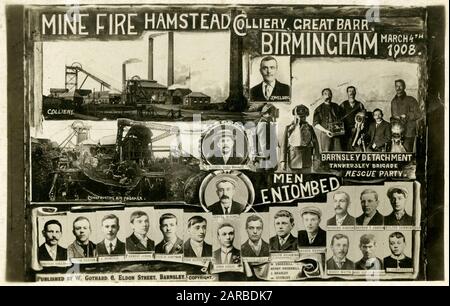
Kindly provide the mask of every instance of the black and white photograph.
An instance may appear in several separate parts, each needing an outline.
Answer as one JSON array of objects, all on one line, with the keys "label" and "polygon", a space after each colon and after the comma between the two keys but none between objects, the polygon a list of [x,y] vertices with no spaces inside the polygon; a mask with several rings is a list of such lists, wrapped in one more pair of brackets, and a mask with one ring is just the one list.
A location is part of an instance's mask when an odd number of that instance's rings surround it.
[{"label": "black and white photograph", "polygon": [[209,213],[184,213],[183,217],[184,219],[184,227],[183,260],[188,260],[197,259],[201,260],[205,259],[210,260],[212,257],[212,252],[213,230],[214,225],[212,215]]},{"label": "black and white photograph", "polygon": [[182,259],[183,251],[183,234],[185,230],[183,227],[184,221],[183,210],[179,209],[156,209],[156,219],[158,223],[159,232],[155,236],[155,253],[158,255],[179,257],[180,261]]},{"label": "black and white photograph", "polygon": [[95,213],[91,212],[87,212],[85,213],[67,213],[67,225],[70,232],[73,236],[73,241],[68,245],[67,250],[68,258],[74,263],[79,262],[88,263],[97,261],[97,247],[96,240],[97,242],[100,234],[97,230],[97,218]]},{"label": "black and white photograph", "polygon": [[104,211],[97,211],[96,229],[100,234],[100,238],[97,242],[96,248],[99,261],[115,261],[124,260],[126,252],[126,247],[125,243],[126,239],[126,235],[123,229],[127,221],[123,210],[108,210]]},{"label": "black and white photograph", "polygon": [[240,246],[241,237],[241,233],[239,232],[241,219],[237,216],[214,216],[214,227],[213,227],[215,236],[213,240],[213,257],[214,271],[218,272],[221,271],[225,271],[242,270],[242,258]]},{"label": "black and white photograph", "polygon": [[123,231],[125,232],[126,240],[125,238],[126,251],[128,255],[133,254],[151,254],[155,252],[155,238],[158,221],[153,207],[129,207],[124,210],[124,218]]},{"label": "black and white photograph", "polygon": [[383,259],[383,265],[387,273],[393,272],[394,273],[412,273],[414,269],[414,265],[412,253],[412,231],[385,231],[385,237],[387,237],[387,244],[388,248],[385,248],[385,253],[386,255]]},{"label": "black and white photograph", "polygon": [[326,270],[328,275],[351,275],[353,270],[355,270],[355,263],[359,258],[352,256],[356,255],[352,252],[350,252],[353,248],[357,247],[358,243],[353,231],[329,231],[327,238],[327,245]]},{"label": "black and white photograph", "polygon": [[320,252],[324,251],[326,247],[327,235],[323,211],[325,210],[326,204],[306,203],[298,204],[299,221],[297,226],[298,230],[298,247],[300,250],[304,249],[313,248]]},{"label": "black and white photograph", "polygon": [[63,266],[68,265],[68,255],[67,248],[69,244],[70,230],[66,223],[67,221],[65,213],[64,215],[58,215],[40,216],[38,219],[38,229],[37,233],[38,249],[37,255],[39,263],[43,266]]},{"label": "black and white photograph", "polygon": [[388,182],[385,184],[386,192],[386,196],[391,207],[392,211],[385,216],[384,225],[389,228],[394,227],[413,227],[417,224],[415,223],[417,213],[418,212],[414,211],[419,209],[419,205],[415,205],[415,195],[413,185],[412,183],[404,182]]},{"label": "black and white photograph", "polygon": [[354,231],[354,239],[355,243],[350,247],[349,255],[351,258],[355,258],[355,271],[359,271],[357,273],[365,275],[366,272],[371,275],[369,271],[384,272],[384,268],[383,261],[386,244],[385,234],[384,231]]},{"label": "black and white photograph", "polygon": [[[342,186],[336,191],[332,193],[327,194],[327,204],[325,210],[326,221],[327,229],[330,230],[336,229],[340,230],[345,229],[345,230],[354,229],[356,223],[355,214],[355,206],[360,205],[357,198],[355,198],[353,191],[355,186]],[[353,197],[349,196],[352,195]]]},{"label": "black and white photograph", "polygon": [[298,249],[297,230],[297,223],[300,222],[297,207],[270,207],[269,213],[270,235],[269,244],[271,253],[297,253]]},{"label": "black and white photograph", "polygon": [[241,226],[239,230],[241,231],[241,253],[243,258],[248,261],[251,262],[267,261],[270,255],[270,248],[269,244],[270,234],[270,228],[269,213],[256,213],[245,213],[240,215],[240,220]]}]

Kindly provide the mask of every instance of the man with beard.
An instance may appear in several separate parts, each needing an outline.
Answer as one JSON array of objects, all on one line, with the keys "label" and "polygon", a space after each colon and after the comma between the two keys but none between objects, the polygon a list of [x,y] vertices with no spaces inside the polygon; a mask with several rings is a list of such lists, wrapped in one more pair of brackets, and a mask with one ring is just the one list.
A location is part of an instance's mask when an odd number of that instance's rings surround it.
[{"label": "man with beard", "polygon": [[263,221],[261,217],[257,215],[250,215],[246,221],[246,230],[249,238],[241,247],[241,252],[243,257],[269,257],[269,244],[262,239],[263,225]]},{"label": "man with beard", "polygon": [[232,130],[226,129],[221,130],[216,132],[218,133],[213,137],[213,143],[216,149],[206,156],[206,160],[213,165],[240,165],[245,161],[244,156],[244,147],[240,148],[235,146],[236,140]]},{"label": "man with beard", "polygon": [[368,134],[369,143],[368,144],[368,150],[376,152],[385,152],[388,144],[391,142],[391,127],[389,123],[383,119],[383,114],[382,110],[377,108],[373,112],[373,117],[375,121],[371,123],[369,127]]},{"label": "man with beard", "polygon": [[89,258],[96,257],[96,245],[91,241],[89,239],[91,232],[91,225],[89,219],[83,216],[78,216],[73,222],[73,233],[75,237],[75,241],[69,245],[67,250],[69,258]]},{"label": "man with beard", "polygon": [[313,119],[313,125],[319,132],[319,137],[320,148],[321,152],[334,151],[342,151],[341,137],[340,135],[336,135],[333,133],[335,125],[343,124],[343,119],[342,108],[337,104],[332,101],[332,92],[330,88],[326,88],[322,90],[322,103],[315,109]]},{"label": "man with beard", "polygon": [[192,216],[188,221],[188,231],[190,238],[184,242],[184,257],[195,257],[199,258],[212,256],[212,246],[205,242],[205,238],[207,230],[207,221],[204,217],[200,216]]},{"label": "man with beard", "polygon": [[411,96],[407,95],[405,91],[406,87],[405,80],[399,79],[395,81],[395,86],[396,96],[392,99],[391,104],[391,113],[392,119],[400,121],[403,125],[405,129],[404,141],[403,145],[408,153],[413,151],[417,130],[417,121],[422,117],[420,109],[419,104],[415,98]]},{"label": "man with beard", "polygon": [[245,206],[233,200],[235,193],[236,185],[236,181],[230,177],[224,176],[217,181],[215,185],[216,185],[216,193],[219,199],[219,201],[213,204],[208,207],[209,211],[216,215],[221,214],[239,214],[245,210]]},{"label": "man with beard", "polygon": [[45,239],[45,243],[40,246],[38,252],[38,257],[39,261],[62,261],[67,260],[67,250],[58,244],[62,234],[62,227],[61,223],[57,220],[50,220],[45,223],[43,228],[42,233]]},{"label": "man with beard", "polygon": [[350,197],[347,192],[342,191],[338,191],[334,193],[333,198],[335,212],[335,216],[331,218],[327,221],[327,226],[355,226],[355,218],[348,213],[348,209],[350,204]]},{"label": "man with beard", "polygon": [[360,196],[361,206],[363,212],[360,216],[356,218],[356,225],[363,226],[380,226],[384,225],[384,216],[379,213],[377,209],[378,205],[379,205],[378,196],[377,192],[371,189],[366,189],[362,191]]},{"label": "man with beard", "polygon": [[119,220],[117,216],[113,214],[110,214],[103,217],[101,222],[102,226],[102,231],[105,235],[105,239],[101,241],[101,242],[97,244],[97,252],[99,256],[104,256],[125,255],[125,243],[121,242],[117,237],[118,232],[120,229]]},{"label": "man with beard", "polygon": [[359,261],[355,263],[355,270],[383,270],[383,264],[380,258],[376,257],[375,253],[376,245],[377,247],[375,236],[372,234],[365,234],[360,237],[360,242],[359,246],[362,253],[362,257]]},{"label": "man with beard", "polygon": [[389,235],[389,247],[391,251],[391,256],[385,257],[383,261],[385,269],[392,268],[390,269],[409,268],[413,267],[412,259],[408,257],[404,254],[404,250],[406,245],[406,240],[404,235],[400,232],[395,232]]},{"label": "man with beard", "polygon": [[159,254],[168,254],[172,255],[177,254],[183,254],[183,240],[178,237],[176,233],[178,224],[177,223],[177,218],[174,214],[170,213],[164,213],[160,218],[159,222],[161,231],[163,235],[163,240],[155,247],[155,252]]},{"label": "man with beard", "polygon": [[154,241],[147,236],[150,228],[150,223],[148,214],[142,211],[134,211],[130,216],[130,222],[133,232],[126,240],[126,250],[131,253],[136,252],[149,252],[154,251]]},{"label": "man with beard", "polygon": [[285,210],[280,210],[275,214],[274,219],[274,224],[276,235],[270,238],[269,243],[270,247],[270,251],[275,252],[293,251],[297,251],[297,239],[291,234],[292,228],[293,230],[295,224],[293,215],[289,211]]},{"label": "man with beard", "polygon": [[220,246],[220,248],[214,251],[214,258],[216,264],[241,264],[241,258],[239,249],[235,248],[233,244],[235,236],[235,228],[229,223],[225,222],[220,224],[217,230],[217,236]]},{"label": "man with beard", "polygon": [[345,151],[353,151],[352,140],[353,131],[355,127],[355,120],[356,114],[362,111],[365,111],[365,108],[363,104],[355,99],[356,95],[356,88],[353,86],[347,86],[347,93],[348,99],[341,103],[340,107],[342,108],[343,112],[344,123],[345,133],[343,144]]},{"label": "man with beard", "polygon": [[406,189],[402,187],[392,187],[387,190],[387,195],[390,201],[393,211],[391,214],[385,217],[384,222],[385,225],[394,226],[412,226],[414,221],[412,217],[407,214],[405,210],[406,204],[407,195],[408,193]]},{"label": "man with beard", "polygon": [[339,233],[333,236],[331,240],[331,249],[334,255],[328,260],[326,264],[327,270],[354,270],[355,266],[354,262],[350,260],[346,257],[348,253],[349,247],[349,237],[343,234]]},{"label": "man with beard", "polygon": [[280,82],[276,79],[278,70],[278,62],[274,57],[270,56],[266,56],[261,60],[260,65],[260,71],[263,81],[257,85],[251,88],[250,93],[250,97],[251,101],[258,101],[285,102],[290,100],[290,86],[286,84]]},{"label": "man with beard", "polygon": [[298,232],[298,247],[326,247],[326,231],[320,228],[321,216],[322,214],[320,209],[316,207],[312,206],[308,206],[303,208],[300,213],[302,218],[305,229]]}]

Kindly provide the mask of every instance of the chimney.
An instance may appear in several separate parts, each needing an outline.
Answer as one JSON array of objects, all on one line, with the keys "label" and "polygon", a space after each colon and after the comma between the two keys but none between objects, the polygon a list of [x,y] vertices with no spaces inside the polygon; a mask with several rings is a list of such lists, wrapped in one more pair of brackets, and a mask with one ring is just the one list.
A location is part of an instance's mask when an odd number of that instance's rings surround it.
[{"label": "chimney", "polygon": [[122,65],[122,92],[125,96],[126,92],[126,63],[125,61]]},{"label": "chimney", "polygon": [[172,32],[168,32],[168,69],[167,86],[170,86],[174,84],[174,33]]},{"label": "chimney", "polygon": [[148,40],[148,80],[153,80],[153,42],[153,37],[149,37]]}]

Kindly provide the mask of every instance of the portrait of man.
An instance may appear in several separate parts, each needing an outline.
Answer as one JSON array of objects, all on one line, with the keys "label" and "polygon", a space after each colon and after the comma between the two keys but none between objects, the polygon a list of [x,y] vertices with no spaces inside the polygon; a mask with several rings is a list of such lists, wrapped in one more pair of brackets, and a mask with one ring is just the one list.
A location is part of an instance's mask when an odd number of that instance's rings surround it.
[{"label": "portrait of man", "polygon": [[355,226],[355,218],[348,213],[348,209],[351,202],[349,194],[343,191],[338,191],[333,194],[333,200],[335,215],[331,218],[327,220],[327,226]]},{"label": "portrait of man", "polygon": [[379,213],[377,209],[379,205],[379,201],[377,191],[370,189],[366,189],[362,191],[360,197],[361,207],[363,212],[360,216],[356,218],[356,225],[365,226],[380,226],[384,225],[384,216]]},{"label": "portrait of man", "polygon": [[326,231],[320,228],[320,225],[322,213],[320,209],[311,205],[306,207],[302,208],[300,214],[302,218],[305,229],[298,232],[298,247],[326,247]]},{"label": "portrait of man", "polygon": [[375,237],[373,234],[365,234],[360,237],[360,242],[359,247],[362,253],[362,257],[359,261],[355,263],[355,270],[383,270],[383,264],[381,259],[377,257],[375,253],[377,245]]},{"label": "portrait of man", "polygon": [[413,217],[408,215],[405,210],[406,206],[406,202],[408,193],[407,189],[399,186],[395,187],[390,187],[387,192],[388,197],[393,210],[392,213],[385,217],[384,222],[385,225],[394,226],[410,226],[414,225]]},{"label": "portrait of man", "polygon": [[412,268],[413,264],[412,259],[404,254],[404,250],[406,246],[406,240],[404,235],[400,232],[395,232],[389,235],[389,247],[391,252],[390,256],[385,257],[383,261],[385,269],[390,268],[394,269],[403,268]]},{"label": "portrait of man", "polygon": [[217,131],[212,137],[214,148],[211,152],[204,152],[205,155],[208,162],[213,165],[239,165],[244,163],[245,159],[245,146],[239,147],[236,146],[236,139],[237,135],[234,134],[233,130],[229,129],[221,129]]},{"label": "portrait of man", "polygon": [[267,56],[261,59],[259,72],[260,71],[263,81],[250,89],[250,95],[251,101],[260,101],[281,102],[285,102],[290,100],[290,86],[281,82],[277,80],[278,70],[278,62],[275,57]]},{"label": "portrait of man", "polygon": [[96,244],[89,240],[91,233],[91,226],[90,222],[88,218],[83,216],[78,216],[73,222],[73,228],[72,232],[75,237],[74,242],[68,246],[67,250],[69,258],[89,258],[96,257],[97,253],[96,248]]},{"label": "portrait of man", "polygon": [[160,230],[163,235],[163,239],[155,248],[155,252],[159,254],[168,254],[172,255],[177,254],[183,254],[183,240],[178,237],[176,231],[177,233],[178,222],[177,218],[174,214],[170,213],[165,213],[160,217],[159,222],[160,226]]},{"label": "portrait of man", "polygon": [[257,152],[255,153],[257,154],[256,158],[258,162],[258,169],[272,169],[277,167],[277,160],[278,162],[277,153],[278,149],[277,128],[276,120],[277,116],[278,110],[274,105],[270,103],[265,103],[260,112],[261,116],[256,122],[256,138],[255,136],[256,143],[255,147]]},{"label": "portrait of man", "polygon": [[407,152],[412,152],[414,148],[415,139],[417,134],[417,121],[422,118],[422,116],[419,105],[418,101],[413,97],[406,94],[406,84],[403,79],[399,79],[394,82],[396,94],[391,103],[391,112],[392,120],[396,120],[402,124],[405,130],[404,139],[403,145]]},{"label": "portrait of man", "polygon": [[248,239],[241,247],[241,252],[243,257],[269,257],[269,244],[262,239],[262,236],[264,224],[262,218],[255,214],[254,214],[247,217],[245,226],[248,237]]},{"label": "portrait of man", "polygon": [[333,254],[331,258],[327,260],[326,264],[327,270],[354,270],[355,266],[354,262],[347,258],[347,256],[349,249],[349,237],[343,234],[339,233],[332,236],[331,242],[331,250]]},{"label": "portrait of man", "polygon": [[148,237],[148,233],[150,228],[150,220],[148,215],[146,212],[138,210],[139,211],[133,211],[130,216],[130,224],[133,232],[126,240],[126,248],[127,252],[149,252],[154,251],[155,245],[153,240]]},{"label": "portrait of man", "polygon": [[39,247],[38,254],[38,259],[41,261],[62,261],[67,260],[67,249],[63,248],[59,244],[62,234],[62,224],[57,220],[53,219],[47,221],[44,225],[42,232],[43,237],[45,238],[45,242]]},{"label": "portrait of man", "polygon": [[187,231],[189,235],[189,239],[184,242],[184,257],[191,257],[195,258],[210,257],[212,256],[212,246],[204,241],[205,239],[207,231],[207,221],[204,217],[196,215],[191,217],[188,221],[188,226]]},{"label": "portrait of man", "polygon": [[220,248],[214,251],[214,258],[216,264],[241,264],[241,259],[240,250],[233,246],[235,235],[235,229],[231,223],[224,222],[219,225],[217,231],[217,238],[220,244]]},{"label": "portrait of man", "polygon": [[292,235],[291,232],[294,227],[295,223],[292,213],[286,210],[279,210],[274,216],[274,227],[277,234],[269,239],[270,251],[280,252],[287,251],[297,251],[297,238]]},{"label": "portrait of man", "polygon": [[383,152],[387,151],[387,147],[391,141],[391,128],[390,123],[383,119],[383,113],[381,109],[377,108],[373,111],[373,117],[375,121],[370,124],[368,132],[368,147],[367,145],[369,151],[378,152]]},{"label": "portrait of man", "polygon": [[125,253],[125,244],[116,237],[120,229],[119,219],[116,215],[112,214],[108,214],[103,217],[101,223],[102,227],[102,231],[105,238],[101,242],[97,244],[97,252],[99,256],[103,256],[124,255]]},{"label": "portrait of man", "polygon": [[231,177],[227,176],[224,176],[217,180],[215,184],[217,197],[220,199],[216,202],[208,207],[207,209],[215,215],[226,214],[238,214],[242,213],[245,209],[245,205],[242,204],[234,200],[234,198],[236,191],[236,187],[237,181]]},{"label": "portrait of man", "polygon": [[321,152],[334,151],[342,151],[342,138],[340,133],[336,133],[336,126],[343,125],[343,111],[340,106],[332,101],[332,92],[330,88],[324,88],[322,91],[322,103],[314,110],[313,121],[313,125],[319,132],[319,140]]},{"label": "portrait of man", "polygon": [[343,119],[345,131],[344,139],[343,144],[345,151],[353,151],[354,149],[352,145],[352,138],[355,127],[355,118],[358,113],[365,110],[364,104],[356,99],[357,90],[355,86],[348,86],[346,90],[347,96],[347,100],[343,101],[340,106],[343,111]]}]

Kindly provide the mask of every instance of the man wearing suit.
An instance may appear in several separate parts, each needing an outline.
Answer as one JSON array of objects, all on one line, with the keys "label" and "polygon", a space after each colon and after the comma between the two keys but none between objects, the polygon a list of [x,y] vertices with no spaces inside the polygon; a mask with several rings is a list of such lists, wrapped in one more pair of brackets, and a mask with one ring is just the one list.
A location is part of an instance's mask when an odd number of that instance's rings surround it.
[{"label": "man wearing suit", "polygon": [[62,234],[62,228],[61,223],[57,220],[50,220],[45,223],[43,228],[42,233],[45,239],[45,243],[40,246],[38,252],[38,257],[39,261],[62,261],[67,260],[67,250],[64,248],[58,245],[60,239]]},{"label": "man wearing suit", "polygon": [[378,196],[377,192],[371,189],[366,189],[362,191],[360,196],[361,206],[363,212],[360,216],[356,218],[356,225],[363,226],[380,226],[384,225],[384,216],[379,213],[377,209],[378,205],[379,205]]},{"label": "man wearing suit", "polygon": [[385,217],[384,224],[391,226],[412,226],[414,223],[413,217],[408,215],[405,210],[406,205],[406,201],[408,193],[406,189],[398,186],[399,187],[392,187],[387,190],[387,195],[390,200],[391,205],[394,211],[389,215]]},{"label": "man wearing suit", "polygon": [[368,140],[369,142],[367,147],[371,151],[378,152],[382,152],[386,151],[386,147],[391,141],[391,127],[389,123],[383,119],[383,114],[382,110],[377,108],[373,112],[373,117],[375,121],[371,123],[369,127],[368,134]]},{"label": "man wearing suit", "polygon": [[214,251],[215,264],[241,264],[241,259],[240,250],[234,247],[233,244],[235,236],[235,229],[230,223],[224,222],[219,225],[217,231],[217,235],[220,246],[220,248]]},{"label": "man wearing suit", "polygon": [[406,245],[405,236],[400,232],[395,232],[389,235],[389,247],[391,251],[391,255],[384,258],[383,262],[384,264],[384,268],[398,269],[403,268],[412,268],[413,264],[412,259],[404,254],[404,250]]},{"label": "man wearing suit", "polygon": [[338,191],[334,193],[333,197],[335,213],[335,216],[327,220],[327,226],[355,226],[355,218],[348,213],[348,209],[350,204],[350,196],[346,192],[342,191]]},{"label": "man wearing suit", "polygon": [[348,253],[349,247],[349,237],[343,234],[339,233],[333,236],[331,240],[331,248],[333,255],[326,263],[327,270],[354,270],[355,266],[354,262],[350,260],[346,257]]},{"label": "man wearing suit", "polygon": [[204,241],[206,235],[207,229],[207,221],[204,217],[200,216],[192,216],[188,221],[188,232],[190,236],[188,240],[184,242],[184,247],[183,249],[184,257],[195,257],[199,258],[212,256],[212,246]]},{"label": "man wearing suit", "polygon": [[262,239],[263,225],[263,221],[261,217],[255,214],[249,216],[246,221],[246,230],[249,238],[241,247],[241,252],[243,257],[269,257],[269,244]]},{"label": "man wearing suit", "polygon": [[177,223],[177,218],[174,214],[170,213],[165,213],[159,218],[160,229],[163,235],[163,239],[155,248],[155,252],[159,254],[171,254],[169,255],[182,254],[183,252],[183,240],[178,237],[176,233],[178,224]]},{"label": "man wearing suit", "polygon": [[290,211],[284,210],[280,210],[275,214],[274,219],[274,224],[276,235],[270,238],[269,243],[271,252],[282,252],[297,251],[297,238],[292,235],[291,232],[295,225],[293,216]]},{"label": "man wearing suit", "polygon": [[105,235],[105,239],[101,241],[101,242],[97,244],[97,252],[99,256],[112,256],[125,255],[125,243],[121,242],[117,237],[117,234],[120,229],[119,220],[117,216],[113,214],[110,214],[103,217],[101,222],[102,226],[102,231]]},{"label": "man wearing suit", "polygon": [[235,194],[236,182],[232,177],[228,176],[224,176],[216,182],[216,193],[219,199],[219,201],[213,204],[208,207],[209,211],[215,215],[224,214],[239,214],[243,212],[245,208],[245,206],[233,200]]},{"label": "man wearing suit", "polygon": [[278,65],[277,61],[274,57],[270,56],[266,56],[261,60],[260,65],[260,72],[264,81],[251,88],[250,93],[250,97],[251,101],[258,101],[283,102],[290,101],[290,86],[286,84],[279,82],[276,78],[278,69]]},{"label": "man wearing suit", "polygon": [[375,251],[377,246],[375,236],[372,234],[365,234],[360,237],[360,242],[359,247],[362,253],[362,257],[359,261],[355,263],[355,270],[383,270],[383,263],[381,259],[376,256]]},{"label": "man wearing suit", "polygon": [[126,250],[131,253],[136,252],[150,252],[154,251],[154,241],[148,237],[148,233],[150,226],[149,218],[148,214],[143,211],[134,211],[130,216],[130,222],[133,232],[126,240]]},{"label": "man wearing suit", "polygon": [[91,225],[89,219],[83,216],[78,216],[73,222],[73,233],[76,239],[67,249],[69,258],[89,258],[96,257],[97,253],[96,249],[96,245],[91,241],[89,239],[91,232]]},{"label": "man wearing suit", "polygon": [[307,206],[302,209],[300,214],[302,218],[305,229],[298,232],[298,245],[300,248],[305,247],[326,247],[326,231],[320,228],[321,217],[322,213],[320,209],[316,207],[312,206]]},{"label": "man wearing suit", "polygon": [[235,144],[236,140],[235,136],[231,130],[227,129],[219,130],[213,138],[213,143],[215,150],[206,156],[206,160],[213,165],[239,165],[245,162],[245,152],[243,151],[246,147],[242,146],[237,147]]}]

